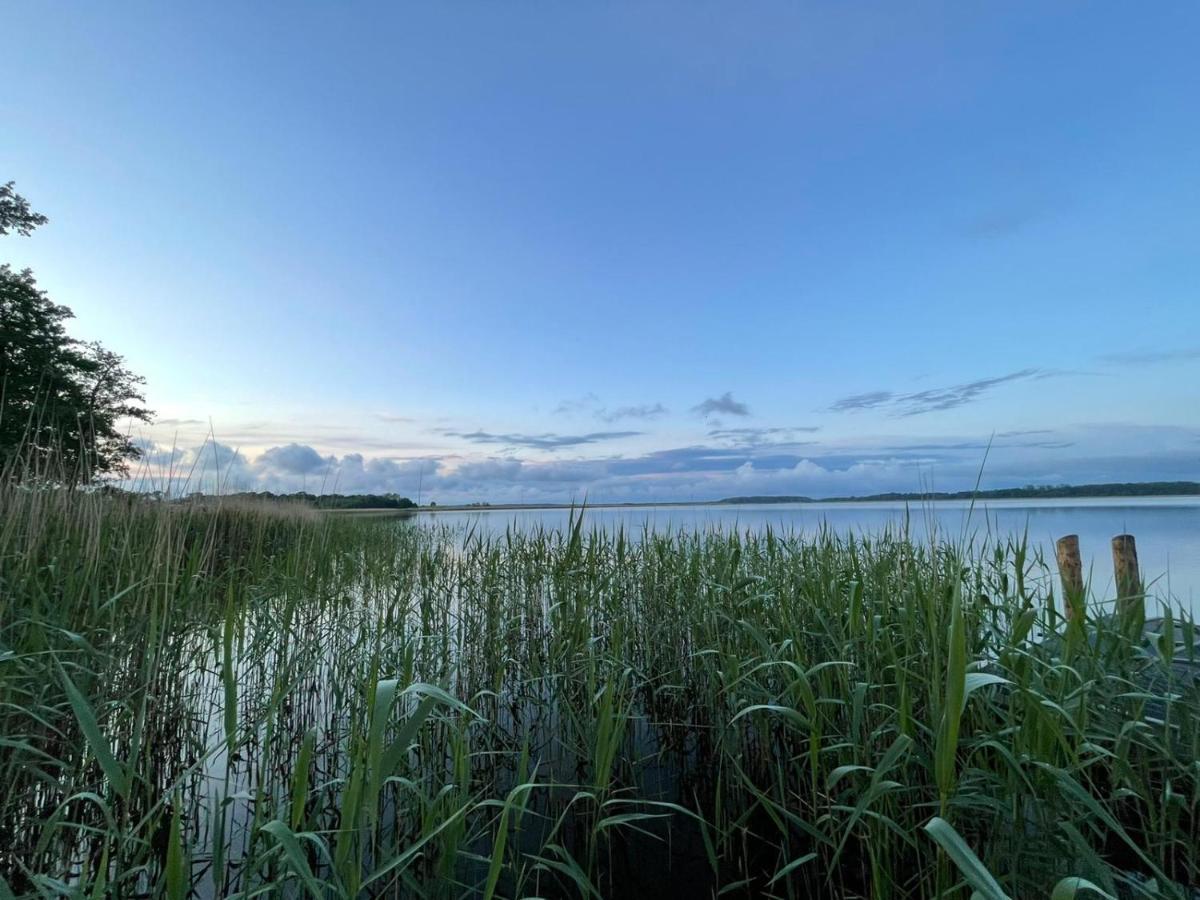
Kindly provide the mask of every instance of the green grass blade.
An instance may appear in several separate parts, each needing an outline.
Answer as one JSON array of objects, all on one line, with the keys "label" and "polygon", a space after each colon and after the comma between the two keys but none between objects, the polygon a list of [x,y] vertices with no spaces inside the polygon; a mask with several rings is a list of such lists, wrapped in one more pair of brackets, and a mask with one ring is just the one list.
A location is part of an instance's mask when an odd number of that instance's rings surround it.
[{"label": "green grass blade", "polygon": [[984,865],[949,822],[939,817],[933,817],[924,827],[926,831],[949,856],[972,888],[987,900],[1011,900]]},{"label": "green grass blade", "polygon": [[113,789],[122,797],[127,796],[129,789],[129,777],[124,767],[115,757],[108,742],[102,733],[93,708],[60,665],[58,669],[63,686],[77,721],[86,740]]}]

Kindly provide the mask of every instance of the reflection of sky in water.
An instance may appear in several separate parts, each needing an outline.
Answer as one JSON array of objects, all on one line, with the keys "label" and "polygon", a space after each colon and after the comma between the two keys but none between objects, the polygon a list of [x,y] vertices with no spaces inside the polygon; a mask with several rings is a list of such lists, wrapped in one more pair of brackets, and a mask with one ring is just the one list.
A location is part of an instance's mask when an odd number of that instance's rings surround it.
[{"label": "reflection of sky in water", "polygon": [[[968,522],[969,502],[944,501],[934,504],[908,503],[911,530],[915,536],[925,536],[932,522],[945,539],[955,539],[964,533],[1006,535],[1028,531],[1030,543],[1040,545],[1048,562],[1054,559],[1054,540],[1066,534],[1079,534],[1086,575],[1090,566],[1093,590],[1103,598],[1113,595],[1110,541],[1115,534],[1128,533],[1135,535],[1142,574],[1154,595],[1171,595],[1184,605],[1200,612],[1200,498],[1088,498],[1052,501],[996,500],[976,504]],[[659,530],[704,527],[758,529],[766,526],[811,532],[825,524],[840,532],[870,532],[903,522],[906,507],[904,503],[765,504],[761,505],[591,509],[586,512],[586,525],[610,529],[620,525],[635,533],[646,526]],[[501,534],[507,527],[552,529],[566,526],[568,510],[501,510],[422,514],[419,521],[453,526],[468,525]]]}]

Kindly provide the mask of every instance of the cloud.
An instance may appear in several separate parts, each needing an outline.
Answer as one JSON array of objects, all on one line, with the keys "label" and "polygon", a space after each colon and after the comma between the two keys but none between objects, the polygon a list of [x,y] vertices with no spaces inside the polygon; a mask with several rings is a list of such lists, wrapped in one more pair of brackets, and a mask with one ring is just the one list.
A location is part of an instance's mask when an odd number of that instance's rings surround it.
[{"label": "cloud", "polygon": [[[913,443],[881,448],[903,452],[924,451],[982,451],[1004,447],[1010,447],[1052,449],[1060,449],[1074,445],[1072,441],[1046,440],[1007,442],[979,440],[941,443]],[[997,440],[1002,435],[996,435]]]},{"label": "cloud", "polygon": [[138,449],[141,455],[139,460],[144,464],[165,467],[171,466],[185,458],[186,452],[182,447],[158,443],[148,438],[134,438],[133,443]]},{"label": "cloud", "polygon": [[590,392],[578,398],[565,400],[559,403],[552,411],[552,415],[569,415],[593,410],[599,406],[600,402],[599,397],[595,394]]},{"label": "cloud", "polygon": [[1186,348],[1173,350],[1115,353],[1103,355],[1098,358],[1100,362],[1124,366],[1139,366],[1182,361],[1200,359],[1200,348]]},{"label": "cloud", "polygon": [[402,424],[411,423],[416,420],[411,417],[387,413],[377,413],[375,416],[376,419],[387,423],[398,423]]},{"label": "cloud", "polygon": [[970,403],[992,389],[1002,384],[1034,377],[1042,374],[1040,369],[1030,368],[1000,376],[981,379],[945,388],[922,391],[906,395],[900,401],[902,406],[901,415],[909,416],[950,409]]},{"label": "cloud", "polygon": [[[397,440],[359,431],[348,430],[342,426],[314,423],[287,425],[270,422],[244,422],[233,428],[216,428],[216,437],[222,442],[238,446],[260,447],[293,443],[316,443],[327,448],[350,452],[361,450],[391,451],[427,449],[429,441]],[[202,439],[202,435],[194,435],[197,440]]]},{"label": "cloud", "polygon": [[268,449],[257,458],[256,465],[290,475],[311,475],[331,468],[336,462],[335,457],[323,457],[309,446],[292,443],[287,445]]},{"label": "cloud", "polygon": [[335,460],[330,470],[327,488],[329,492],[350,493],[392,493],[409,494],[415,498],[423,490],[425,482],[434,483],[438,474],[445,466],[439,459],[425,458],[403,459],[377,458],[367,459],[361,454],[354,453],[343,456],[340,461]]},{"label": "cloud", "polygon": [[575,415],[583,413],[590,414],[600,421],[610,423],[625,419],[651,420],[659,418],[667,414],[668,410],[661,402],[625,405],[612,408],[602,405],[599,397],[593,393],[588,393],[579,398],[561,401],[551,412],[555,415]]},{"label": "cloud", "polygon": [[468,487],[476,483],[517,483],[584,485],[602,478],[607,472],[605,461],[587,461],[532,463],[515,459],[490,459],[482,461],[463,463],[444,479],[444,486]]},{"label": "cloud", "polygon": [[225,444],[209,440],[193,447],[168,450],[161,445],[147,444],[149,450],[135,465],[127,481],[131,486],[149,489],[164,489],[169,481],[172,493],[252,491],[294,492],[299,490],[350,493],[411,493],[415,496],[422,479],[433,476],[445,466],[441,460],[428,458],[398,459],[384,457],[366,458],[360,453],[348,453],[342,456],[326,455],[308,445],[294,443],[270,448],[253,458]]},{"label": "cloud", "polygon": [[731,392],[727,392],[719,397],[709,398],[692,408],[692,412],[702,416],[709,416],[721,414],[743,417],[751,415],[749,408],[745,403],[734,400]]},{"label": "cloud", "polygon": [[126,484],[182,494],[197,490],[400,494],[440,502],[566,502],[587,495],[593,502],[702,500],[742,494],[792,494],[821,497],[895,491],[971,489],[989,444],[983,488],[1030,484],[1200,479],[1197,451],[1200,426],[1139,426],[1117,422],[1101,422],[1048,429],[1031,429],[1031,434],[945,435],[908,441],[886,437],[842,441],[785,442],[769,432],[761,443],[738,443],[736,437],[624,456],[578,459],[557,457],[531,459],[513,455],[464,456],[368,457],[361,453],[331,454],[325,449],[294,442],[271,447],[254,457],[213,441],[184,449],[143,441],[147,453]]},{"label": "cloud", "polygon": [[609,423],[625,419],[632,419],[649,420],[659,418],[667,414],[668,410],[660,403],[624,406],[613,409],[600,409],[596,411],[596,418]]},{"label": "cloud", "polygon": [[246,463],[246,459],[237,448],[212,440],[208,440],[199,447],[184,456],[181,460],[198,471],[225,472],[242,468]]},{"label": "cloud", "polygon": [[837,401],[829,407],[829,411],[844,412],[881,408],[889,408],[896,416],[907,417],[956,408],[973,402],[1000,385],[1012,382],[1037,378],[1055,377],[1059,373],[1036,368],[1027,368],[999,376],[985,378],[946,387],[902,394],[886,391],[878,391],[848,396]]},{"label": "cloud", "polygon": [[892,402],[897,396],[891,392],[887,391],[876,391],[847,396],[837,401],[829,407],[830,411],[843,412],[875,408]]},{"label": "cloud", "polygon": [[785,444],[792,446],[811,442],[798,442],[793,439],[796,434],[810,434],[821,430],[816,426],[779,426],[775,427],[741,427],[737,428],[715,427],[708,431],[708,437],[737,446],[746,447],[755,447]]},{"label": "cloud", "polygon": [[594,432],[576,435],[567,435],[548,433],[530,435],[517,433],[493,433],[480,430],[467,432],[439,429],[439,433],[449,437],[456,437],[476,444],[492,444],[543,450],[553,450],[636,436],[643,433],[638,431],[616,431]]}]

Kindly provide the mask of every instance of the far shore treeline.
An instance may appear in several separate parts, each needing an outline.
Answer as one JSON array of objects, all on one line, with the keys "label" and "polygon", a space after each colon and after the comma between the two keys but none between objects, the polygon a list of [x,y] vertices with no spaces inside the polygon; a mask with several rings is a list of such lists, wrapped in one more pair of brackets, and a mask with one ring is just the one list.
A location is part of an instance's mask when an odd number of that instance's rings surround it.
[{"label": "far shore treeline", "polygon": [[316,495],[305,492],[298,492],[287,494],[278,494],[265,492],[245,492],[222,495],[228,499],[237,500],[266,501],[298,503],[321,509],[415,509],[418,505],[410,498],[394,494],[328,494]]},{"label": "far shore treeline", "polygon": [[950,492],[892,492],[867,495],[818,498],[803,496],[741,496],[726,498],[716,502],[726,504],[791,503],[955,500],[1091,498],[1118,497],[1171,496],[1189,496],[1200,495],[1200,482],[1188,481],[1160,481],[1153,482],[1111,483],[1043,486],[1031,485],[1015,488]]}]

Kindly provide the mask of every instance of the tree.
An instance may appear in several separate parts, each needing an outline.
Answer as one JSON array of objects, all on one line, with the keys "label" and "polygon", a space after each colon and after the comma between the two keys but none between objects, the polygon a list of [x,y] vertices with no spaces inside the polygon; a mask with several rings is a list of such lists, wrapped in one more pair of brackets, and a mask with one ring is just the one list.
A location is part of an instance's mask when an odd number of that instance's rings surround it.
[{"label": "tree", "polygon": [[[150,421],[151,413],[144,408],[143,379],[126,369],[123,358],[95,342],[85,343],[68,336],[64,322],[73,316],[69,308],[54,303],[38,288],[31,272],[0,264],[0,474],[46,477],[72,484],[85,483],[105,475],[122,473],[141,452],[120,426],[129,420]],[[26,236],[46,218],[30,210],[28,202],[13,192],[11,182],[0,189],[0,235],[13,231]]]},{"label": "tree", "polygon": [[13,190],[15,184],[10,181],[0,187],[0,237],[12,231],[28,237],[35,227],[45,224],[49,220],[43,215],[31,211],[28,201]]}]

